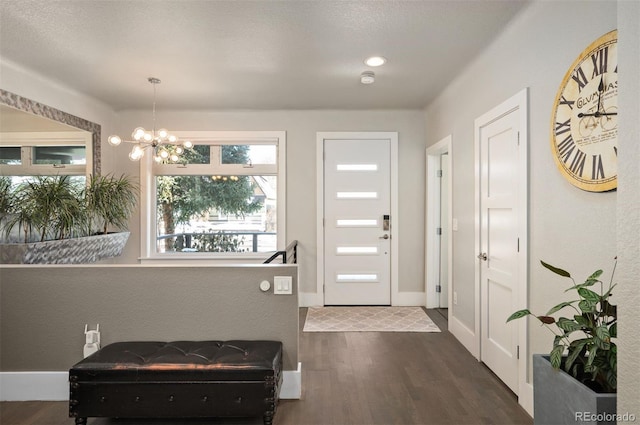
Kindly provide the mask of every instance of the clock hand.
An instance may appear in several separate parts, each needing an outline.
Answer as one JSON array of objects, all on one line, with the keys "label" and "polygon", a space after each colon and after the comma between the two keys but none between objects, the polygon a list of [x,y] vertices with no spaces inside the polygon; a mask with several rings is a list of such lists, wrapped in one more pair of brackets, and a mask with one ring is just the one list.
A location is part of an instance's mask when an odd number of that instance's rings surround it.
[{"label": "clock hand", "polygon": [[605,112],[596,112],[594,113],[580,113],[577,115],[579,119],[580,118],[587,117],[591,116],[596,117],[617,115],[617,112],[613,112],[609,113]]},{"label": "clock hand", "polygon": [[601,104],[601,94],[604,90],[603,77],[601,74],[600,84],[599,82],[598,91],[598,95],[597,114],[600,110]]}]

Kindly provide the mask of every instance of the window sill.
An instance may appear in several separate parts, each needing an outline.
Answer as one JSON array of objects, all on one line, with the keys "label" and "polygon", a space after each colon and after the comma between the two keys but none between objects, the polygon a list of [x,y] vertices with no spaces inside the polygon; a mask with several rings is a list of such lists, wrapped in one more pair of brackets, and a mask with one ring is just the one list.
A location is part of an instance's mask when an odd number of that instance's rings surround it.
[{"label": "window sill", "polygon": [[199,264],[208,263],[218,265],[261,264],[272,255],[275,251],[269,252],[245,254],[233,254],[229,255],[221,254],[217,255],[205,254],[184,254],[180,253],[159,255],[152,257],[143,257],[139,258],[140,264],[178,264],[182,265],[187,264]]}]

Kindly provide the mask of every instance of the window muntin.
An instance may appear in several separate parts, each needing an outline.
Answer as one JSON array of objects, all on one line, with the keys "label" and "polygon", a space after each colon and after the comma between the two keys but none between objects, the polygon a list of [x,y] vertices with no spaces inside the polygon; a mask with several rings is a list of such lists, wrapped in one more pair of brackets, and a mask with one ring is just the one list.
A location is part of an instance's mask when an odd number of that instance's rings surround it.
[{"label": "window muntin", "polygon": [[[193,141],[198,159],[184,164],[159,164],[148,160],[141,163],[143,177],[148,183],[150,195],[148,206],[143,205],[143,238],[148,242],[143,245],[142,259],[161,258],[165,259],[250,257],[263,258],[265,253],[281,249],[285,246],[284,229],[284,189],[285,169],[284,164],[285,132],[185,132],[181,136]],[[183,202],[176,195],[189,197],[204,201],[211,200],[211,191],[215,186],[228,188],[217,193],[222,200],[212,202],[206,209],[179,207],[187,213],[175,213],[173,226],[167,226],[162,207],[167,198]],[[187,187],[168,194],[161,191],[168,186],[162,179],[181,180],[180,184]],[[242,195],[231,200],[227,194],[238,192],[231,188],[243,186]],[[254,204],[253,208],[238,208],[239,202],[244,206]]]}]

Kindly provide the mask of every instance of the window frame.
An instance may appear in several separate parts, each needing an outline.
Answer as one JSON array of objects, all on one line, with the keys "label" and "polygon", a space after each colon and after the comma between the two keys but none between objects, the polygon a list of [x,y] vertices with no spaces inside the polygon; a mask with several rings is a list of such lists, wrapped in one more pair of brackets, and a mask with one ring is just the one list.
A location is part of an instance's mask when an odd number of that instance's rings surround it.
[{"label": "window frame", "polygon": [[214,145],[242,145],[275,144],[277,149],[276,164],[257,164],[249,166],[241,164],[221,164],[221,160],[214,164],[215,159],[220,157],[213,152],[211,156],[212,164],[158,164],[154,162],[151,155],[146,155],[140,160],[141,192],[141,254],[140,259],[141,263],[164,261],[199,261],[206,260],[253,261],[267,259],[272,252],[226,253],[202,252],[182,252],[160,253],[156,251],[156,233],[157,225],[156,202],[156,175],[229,175],[277,175],[277,229],[276,234],[277,250],[285,250],[286,244],[286,131],[174,131],[175,136],[183,140],[189,140],[195,145],[209,144]]},{"label": "window frame", "polygon": [[[0,147],[19,147],[21,151],[21,164],[15,165],[0,164],[0,175],[11,176],[65,175],[84,175],[88,180],[93,170],[93,151],[92,134],[86,131],[55,132],[8,132],[0,133]],[[85,148],[86,163],[77,165],[33,164],[33,147],[53,147],[55,146],[81,146]]]}]

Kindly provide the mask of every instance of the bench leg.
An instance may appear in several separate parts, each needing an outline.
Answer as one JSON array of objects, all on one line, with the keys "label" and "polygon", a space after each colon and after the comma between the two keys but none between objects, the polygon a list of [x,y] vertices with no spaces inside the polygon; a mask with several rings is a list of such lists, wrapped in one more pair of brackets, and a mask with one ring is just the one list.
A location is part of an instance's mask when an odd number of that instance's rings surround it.
[{"label": "bench leg", "polygon": [[78,425],[86,425],[87,423],[87,418],[82,418],[79,417],[75,418],[75,424]]}]

